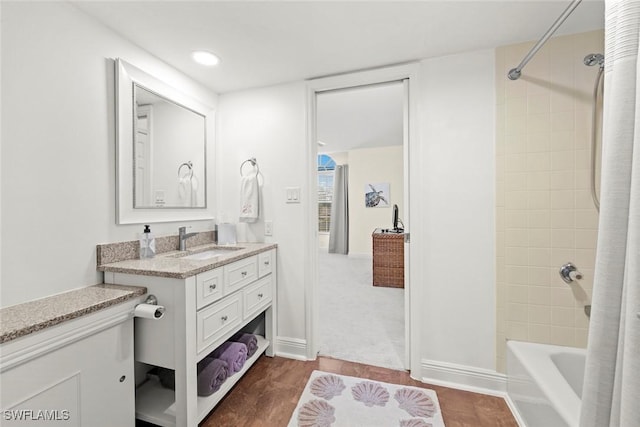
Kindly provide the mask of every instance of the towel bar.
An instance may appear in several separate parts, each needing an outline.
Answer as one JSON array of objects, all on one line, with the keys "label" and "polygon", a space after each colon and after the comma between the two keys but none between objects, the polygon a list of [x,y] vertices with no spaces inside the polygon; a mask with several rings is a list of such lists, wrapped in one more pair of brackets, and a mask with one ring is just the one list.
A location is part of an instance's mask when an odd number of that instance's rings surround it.
[{"label": "towel bar", "polygon": [[259,170],[259,166],[258,166],[256,158],[251,158],[246,160],[241,164],[240,169],[240,175],[243,176],[243,167],[246,163],[250,163],[255,169],[256,167],[256,175],[258,175],[260,171]]},{"label": "towel bar", "polygon": [[193,175],[193,168],[192,170],[193,165],[191,161],[188,161],[181,164],[178,169],[178,176],[180,179],[181,175],[181,171],[182,167],[186,166],[188,168],[189,172],[189,177],[190,179]]}]

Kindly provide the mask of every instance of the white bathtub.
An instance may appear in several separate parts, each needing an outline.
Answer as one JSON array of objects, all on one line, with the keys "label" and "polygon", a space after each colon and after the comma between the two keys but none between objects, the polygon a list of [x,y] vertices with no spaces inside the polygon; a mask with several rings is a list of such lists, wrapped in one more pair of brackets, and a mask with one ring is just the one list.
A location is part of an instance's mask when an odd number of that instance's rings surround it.
[{"label": "white bathtub", "polygon": [[507,346],[507,386],[508,394],[522,420],[529,427],[578,427],[579,420],[586,350],[574,348],[515,341],[508,341]]}]

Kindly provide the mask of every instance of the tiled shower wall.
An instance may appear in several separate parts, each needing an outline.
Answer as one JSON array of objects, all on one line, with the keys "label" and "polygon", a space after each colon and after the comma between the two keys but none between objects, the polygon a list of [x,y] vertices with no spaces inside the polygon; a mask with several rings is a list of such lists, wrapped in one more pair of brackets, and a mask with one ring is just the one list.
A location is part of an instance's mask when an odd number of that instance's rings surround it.
[{"label": "tiled shower wall", "polygon": [[[533,42],[501,47],[496,50],[497,126],[496,136],[497,176],[497,341],[497,371],[505,372],[506,339],[581,347],[586,347],[589,322],[583,307],[591,302],[598,220],[598,214],[590,197],[589,182],[592,93],[598,69],[583,65],[583,58],[590,53],[603,53],[603,31],[596,31],[552,38],[526,66],[519,80],[512,81],[507,78],[508,71],[519,63],[532,46]],[[557,270],[566,262],[574,262],[584,277],[570,286],[561,280]]]}]

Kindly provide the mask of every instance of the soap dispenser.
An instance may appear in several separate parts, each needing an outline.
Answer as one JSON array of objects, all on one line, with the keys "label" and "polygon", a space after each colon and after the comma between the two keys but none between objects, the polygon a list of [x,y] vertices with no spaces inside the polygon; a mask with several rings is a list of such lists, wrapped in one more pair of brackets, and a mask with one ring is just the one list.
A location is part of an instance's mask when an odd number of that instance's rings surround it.
[{"label": "soap dispenser", "polygon": [[140,237],[140,259],[149,258],[153,258],[156,252],[155,238],[151,232],[149,225],[145,225],[144,230]]}]

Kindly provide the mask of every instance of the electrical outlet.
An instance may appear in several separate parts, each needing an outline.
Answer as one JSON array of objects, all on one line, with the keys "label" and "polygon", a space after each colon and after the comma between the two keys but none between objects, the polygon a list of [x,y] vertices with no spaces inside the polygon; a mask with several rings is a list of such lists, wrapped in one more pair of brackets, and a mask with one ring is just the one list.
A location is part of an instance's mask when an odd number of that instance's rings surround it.
[{"label": "electrical outlet", "polygon": [[264,225],[264,235],[267,236],[272,236],[273,234],[273,221],[269,220],[265,220]]}]

